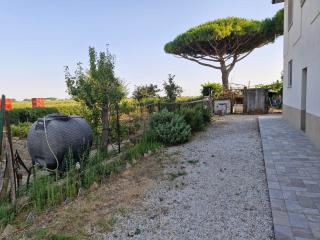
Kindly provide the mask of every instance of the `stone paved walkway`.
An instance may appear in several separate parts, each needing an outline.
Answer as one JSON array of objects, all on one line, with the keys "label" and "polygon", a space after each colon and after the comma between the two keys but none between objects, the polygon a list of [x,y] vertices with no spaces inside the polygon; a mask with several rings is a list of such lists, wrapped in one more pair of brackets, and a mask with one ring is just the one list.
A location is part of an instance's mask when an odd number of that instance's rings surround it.
[{"label": "stone paved walkway", "polygon": [[277,116],[264,116],[259,118],[260,128],[266,169],[274,226],[275,235],[277,240],[288,239],[302,240],[305,239],[320,239],[320,152],[301,131],[293,128],[288,122]]}]

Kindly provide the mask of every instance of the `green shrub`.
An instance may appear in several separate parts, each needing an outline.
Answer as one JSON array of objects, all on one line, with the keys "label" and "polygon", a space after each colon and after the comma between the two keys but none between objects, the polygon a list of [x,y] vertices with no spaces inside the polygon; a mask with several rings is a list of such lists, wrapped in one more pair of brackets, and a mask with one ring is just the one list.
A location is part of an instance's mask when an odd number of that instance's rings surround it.
[{"label": "green shrub", "polygon": [[175,113],[171,112],[170,112],[166,109],[165,109],[158,113],[153,113],[150,120],[150,125],[151,129],[158,127],[160,125],[167,124],[165,123],[171,122],[175,115]]},{"label": "green shrub", "polygon": [[194,107],[190,107],[186,106],[180,109],[179,113],[184,119],[188,125],[190,125],[191,128],[193,132],[200,131],[204,129],[206,125],[206,123],[210,122],[211,118],[209,110],[204,106],[198,105]]},{"label": "green shrub", "polygon": [[198,108],[184,107],[180,109],[179,113],[184,119],[188,125],[190,125],[191,128],[193,132],[203,130],[204,126],[204,121],[202,111]]},{"label": "green shrub", "polygon": [[16,125],[11,125],[12,136],[22,138],[26,138],[28,134],[30,127],[31,129],[32,124],[28,122],[23,122],[25,123],[20,123]]},{"label": "green shrub", "polygon": [[201,109],[203,117],[204,123],[210,123],[211,121],[211,115],[210,110],[207,106],[203,106]]},{"label": "green shrub", "polygon": [[168,112],[167,110],[163,110],[163,111],[153,114],[150,121],[150,126],[155,136],[156,140],[164,144],[169,145],[173,145],[187,142],[191,134],[191,129],[190,127],[183,118],[183,117],[177,114],[172,112]]},{"label": "green shrub", "polygon": [[39,118],[41,118],[49,114],[55,113],[59,112],[57,108],[27,108],[21,109],[23,108],[19,109],[13,109],[9,111],[10,117],[10,123],[12,124],[16,124],[28,122],[34,122]]}]

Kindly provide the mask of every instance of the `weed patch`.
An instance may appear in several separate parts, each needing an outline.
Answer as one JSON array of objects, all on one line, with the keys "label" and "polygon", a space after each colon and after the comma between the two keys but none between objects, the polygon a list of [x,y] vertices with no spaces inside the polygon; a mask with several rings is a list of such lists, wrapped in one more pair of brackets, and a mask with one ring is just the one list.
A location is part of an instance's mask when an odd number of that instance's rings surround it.
[{"label": "weed patch", "polygon": [[170,174],[170,180],[172,181],[181,176],[184,176],[188,174],[184,171],[177,171],[179,172],[171,173]]},{"label": "weed patch", "polygon": [[113,228],[117,221],[117,218],[115,217],[111,217],[107,219],[103,218],[100,218],[97,223],[101,229],[105,232],[109,232],[112,231]]},{"label": "weed patch", "polygon": [[62,234],[54,234],[50,233],[48,229],[47,228],[43,228],[33,232],[28,232],[26,233],[26,237],[31,238],[37,240],[41,240],[45,239],[52,240],[75,240],[78,238]]},{"label": "weed patch", "polygon": [[130,209],[125,208],[121,207],[123,208],[119,208],[118,211],[122,217],[123,217],[127,216],[130,212]]},{"label": "weed patch", "polygon": [[192,165],[195,165],[199,163],[199,161],[197,160],[188,160],[188,163]]}]

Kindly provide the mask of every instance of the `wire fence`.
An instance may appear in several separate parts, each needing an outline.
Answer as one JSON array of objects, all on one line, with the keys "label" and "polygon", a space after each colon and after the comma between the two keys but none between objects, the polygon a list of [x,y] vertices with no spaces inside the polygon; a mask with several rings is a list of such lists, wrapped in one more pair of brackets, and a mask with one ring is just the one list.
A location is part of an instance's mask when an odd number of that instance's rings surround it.
[{"label": "wire fence", "polygon": [[145,131],[148,126],[148,122],[151,115],[156,112],[159,112],[165,109],[169,111],[180,111],[184,107],[191,107],[200,106],[205,107],[209,109],[212,114],[213,110],[212,99],[205,98],[200,100],[184,102],[176,102],[172,103],[168,102],[146,103],[137,104],[128,111],[123,111],[118,107],[115,108],[115,110],[111,116],[111,127],[109,130],[111,134],[111,142],[110,146],[114,151],[116,148],[119,153],[121,152],[121,146],[129,141],[133,141],[140,136]]},{"label": "wire fence", "polygon": [[[129,108],[123,108],[119,105],[114,108],[110,115],[110,126],[109,130],[110,134],[110,142],[108,150],[119,153],[123,151],[128,144],[135,145],[148,127],[148,123],[150,118],[153,113],[161,111],[165,109],[169,111],[179,111],[184,107],[194,107],[199,105],[203,107],[209,108],[212,113],[212,103],[210,99],[204,98],[206,99],[186,102],[174,102],[176,103],[163,102],[140,104],[133,105]],[[10,176],[5,176],[5,170],[7,169],[9,160],[12,162],[15,175],[13,181],[18,189],[21,179],[21,169],[25,169],[24,177],[30,178],[31,169],[27,168],[30,164],[24,164],[25,159],[21,159],[20,155],[13,145],[10,131],[6,130],[4,132],[5,126],[5,115],[7,115],[7,123],[10,122],[10,111],[6,111],[2,106],[0,114],[0,170],[0,190],[4,180]],[[3,96],[2,101],[3,103],[5,101]],[[7,127],[10,129],[10,123]]]}]

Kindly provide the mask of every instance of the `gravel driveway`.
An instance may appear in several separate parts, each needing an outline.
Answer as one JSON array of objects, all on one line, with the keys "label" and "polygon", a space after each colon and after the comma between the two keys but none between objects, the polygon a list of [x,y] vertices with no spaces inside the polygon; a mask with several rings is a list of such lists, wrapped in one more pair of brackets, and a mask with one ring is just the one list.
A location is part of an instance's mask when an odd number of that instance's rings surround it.
[{"label": "gravel driveway", "polygon": [[176,158],[171,164],[167,164],[165,171],[168,176],[167,180],[159,182],[156,187],[146,193],[144,198],[144,202],[127,216],[119,217],[113,232],[107,235],[106,239],[137,239],[142,240],[161,239],[165,240],[176,239],[182,240],[229,239],[273,239],[272,220],[263,159],[257,119],[255,116],[226,116],[218,120],[204,132],[199,134],[190,142],[182,146],[167,149],[167,153]]}]

